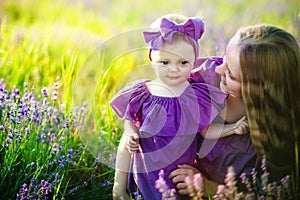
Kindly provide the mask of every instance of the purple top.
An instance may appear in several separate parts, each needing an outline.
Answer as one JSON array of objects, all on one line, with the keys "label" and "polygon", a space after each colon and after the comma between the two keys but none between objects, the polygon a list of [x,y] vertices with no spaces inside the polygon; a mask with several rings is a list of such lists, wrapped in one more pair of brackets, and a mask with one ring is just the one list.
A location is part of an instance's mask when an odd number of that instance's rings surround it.
[{"label": "purple top", "polygon": [[161,195],[155,187],[155,182],[158,178],[159,169],[164,169],[166,183],[170,189],[176,187],[168,177],[169,173],[177,168],[177,164],[189,164],[193,166],[198,148],[199,132],[210,124],[223,108],[225,99],[227,95],[222,92],[216,87],[206,84],[199,73],[195,73],[188,80],[190,84],[179,97],[164,97],[152,95],[145,84],[149,81],[137,81],[128,85],[119,92],[111,101],[111,105],[119,117],[129,120],[135,124],[139,131],[140,142],[142,150],[134,154],[132,158],[132,170],[135,182],[142,194],[144,199],[161,199]]},{"label": "purple top", "polygon": [[[221,138],[217,140],[206,140],[200,136],[199,144],[201,149],[199,152],[201,156],[201,151],[205,151],[205,156],[198,159],[197,167],[204,176],[209,179],[213,181],[218,183],[223,184],[226,177],[228,168],[231,166],[233,167],[236,175],[235,177],[238,179],[241,173],[246,173],[247,176],[251,175],[252,169],[257,166],[257,159],[255,149],[251,141],[250,134],[239,135],[236,134]],[[214,145],[212,149],[208,146]],[[207,149],[209,149],[209,153],[206,153]]]}]

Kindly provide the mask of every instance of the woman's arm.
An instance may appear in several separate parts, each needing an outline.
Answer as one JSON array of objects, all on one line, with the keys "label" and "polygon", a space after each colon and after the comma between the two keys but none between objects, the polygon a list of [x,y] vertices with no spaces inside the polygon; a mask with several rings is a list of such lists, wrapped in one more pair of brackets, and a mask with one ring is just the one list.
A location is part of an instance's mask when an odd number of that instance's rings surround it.
[{"label": "woman's arm", "polygon": [[[178,169],[177,169],[173,171],[169,174],[169,177],[173,182],[175,184],[179,194],[184,195],[188,195],[190,191],[191,192],[188,188],[187,184],[186,184],[185,180],[187,176],[193,176],[198,173],[200,173],[199,170],[189,165],[185,164],[181,165],[178,165]],[[216,193],[217,189],[217,187],[219,184],[208,179],[204,176],[201,174],[203,181],[204,189],[203,187],[204,196],[209,197],[207,196],[212,196]]]},{"label": "woman's arm", "polygon": [[249,127],[247,122],[246,117],[242,117],[240,120],[235,123],[227,124],[222,123],[214,122],[211,124],[206,128],[200,132],[203,137],[207,139],[216,139],[228,136],[234,134],[245,134],[249,132]]}]

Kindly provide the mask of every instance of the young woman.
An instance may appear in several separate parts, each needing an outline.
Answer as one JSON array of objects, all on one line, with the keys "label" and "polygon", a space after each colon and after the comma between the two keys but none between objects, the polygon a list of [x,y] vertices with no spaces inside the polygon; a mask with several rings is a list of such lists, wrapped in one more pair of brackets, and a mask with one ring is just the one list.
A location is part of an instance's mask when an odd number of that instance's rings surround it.
[{"label": "young woman", "polygon": [[[221,75],[220,88],[234,98],[240,98],[245,105],[250,128],[250,135],[258,157],[266,156],[267,164],[271,180],[277,180],[288,174],[293,176],[294,184],[299,186],[299,143],[300,125],[299,121],[300,117],[300,93],[298,92],[300,88],[300,57],[299,46],[293,36],[286,31],[278,27],[270,25],[255,25],[239,29],[235,35],[230,41],[227,47],[223,64],[216,68],[216,72]],[[183,176],[192,175],[199,172],[197,169],[189,165],[185,165],[176,170],[171,173],[170,177],[177,186],[181,194],[187,194],[187,188]],[[214,179],[209,180],[204,177],[206,188],[210,188],[213,194],[218,184]]]}]

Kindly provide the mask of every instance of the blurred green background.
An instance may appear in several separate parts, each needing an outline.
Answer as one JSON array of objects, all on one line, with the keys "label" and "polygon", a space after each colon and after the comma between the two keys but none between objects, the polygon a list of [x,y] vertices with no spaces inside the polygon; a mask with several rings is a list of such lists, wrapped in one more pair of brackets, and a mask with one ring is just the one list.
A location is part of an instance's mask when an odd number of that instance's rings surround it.
[{"label": "blurred green background", "polygon": [[[205,48],[205,55],[221,54],[228,40],[240,26],[258,23],[270,23],[283,27],[292,33],[299,41],[300,33],[300,4],[298,0],[257,0],[252,1],[234,0],[227,1],[223,0],[191,0],[187,1],[179,0],[165,1],[155,0],[141,1],[135,0],[129,1],[115,0],[0,0],[0,21],[1,25],[0,40],[0,74],[10,86],[16,85],[22,87],[24,81],[29,82],[37,87],[46,86],[54,81],[57,76],[61,76],[64,84],[64,90],[70,93],[71,89],[67,85],[71,84],[78,69],[85,61],[89,55],[98,45],[114,36],[127,31],[148,27],[153,20],[162,15],[170,13],[179,13],[189,16],[195,16],[204,17],[206,24],[206,30],[201,43]],[[65,101],[70,100],[66,96]]]},{"label": "blurred green background", "polygon": [[[59,102],[68,105],[73,104],[80,104],[85,100],[92,99],[89,103],[98,102],[100,118],[107,117],[106,106],[110,97],[127,82],[141,76],[133,75],[132,70],[148,62],[146,49],[132,52],[132,48],[146,46],[141,38],[135,39],[135,35],[140,32],[142,28],[147,28],[159,16],[171,13],[179,13],[191,17],[196,16],[205,18],[205,32],[200,42],[201,48],[200,56],[223,55],[228,41],[239,27],[259,23],[269,23],[282,27],[289,31],[300,41],[300,2],[296,0],[255,0],[251,1],[237,0],[191,0],[187,1],[179,0],[166,1],[156,0],[141,1],[137,0],[127,1],[119,0],[0,0],[0,74],[10,89],[15,86],[22,90],[24,82],[28,82],[29,86],[34,86],[39,90],[43,87],[48,87],[59,76],[62,84]],[[143,73],[144,71],[134,73]]]}]

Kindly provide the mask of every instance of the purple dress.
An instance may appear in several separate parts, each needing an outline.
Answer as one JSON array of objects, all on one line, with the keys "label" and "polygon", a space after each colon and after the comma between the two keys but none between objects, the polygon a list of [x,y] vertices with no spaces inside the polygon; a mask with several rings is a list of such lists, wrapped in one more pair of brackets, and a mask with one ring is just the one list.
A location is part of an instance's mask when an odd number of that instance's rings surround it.
[{"label": "purple dress", "polygon": [[162,199],[161,193],[155,187],[155,182],[158,178],[159,170],[164,169],[164,178],[169,189],[176,187],[168,177],[169,173],[177,168],[177,164],[187,164],[194,165],[195,160],[198,149],[199,132],[210,124],[224,107],[224,101],[227,95],[223,93],[216,87],[206,84],[199,73],[195,73],[188,80],[190,84],[179,97],[164,97],[152,95],[146,85],[147,81],[138,81],[130,84],[123,88],[112,100],[110,104],[120,118],[129,120],[135,124],[139,131],[141,150],[136,153],[132,156],[131,164],[134,180],[144,199]]}]

